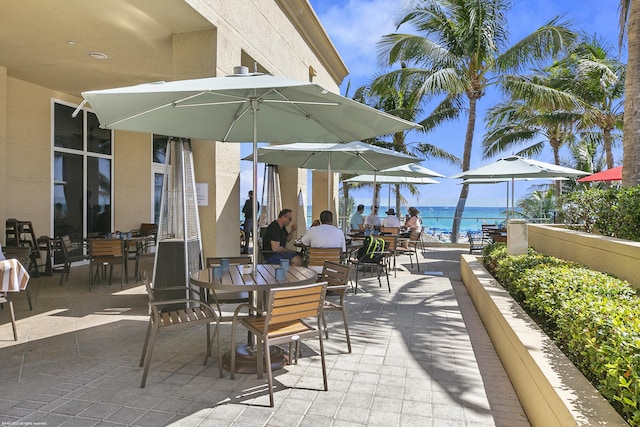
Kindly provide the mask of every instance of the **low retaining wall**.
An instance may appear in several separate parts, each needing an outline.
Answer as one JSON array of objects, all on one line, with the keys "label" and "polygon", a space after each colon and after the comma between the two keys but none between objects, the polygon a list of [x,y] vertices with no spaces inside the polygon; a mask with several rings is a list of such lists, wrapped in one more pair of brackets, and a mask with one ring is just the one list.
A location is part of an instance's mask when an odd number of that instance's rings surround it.
[{"label": "low retaining wall", "polygon": [[640,276],[637,271],[640,264],[640,243],[626,240],[566,229],[562,226],[535,224],[528,224],[528,244],[540,253],[579,263],[595,270],[608,273],[627,281],[635,288],[640,288]]},{"label": "low retaining wall", "polygon": [[472,255],[461,255],[461,273],[462,279],[486,329],[532,426],[629,426],[625,421],[554,344],[551,340],[485,269],[479,257]]}]

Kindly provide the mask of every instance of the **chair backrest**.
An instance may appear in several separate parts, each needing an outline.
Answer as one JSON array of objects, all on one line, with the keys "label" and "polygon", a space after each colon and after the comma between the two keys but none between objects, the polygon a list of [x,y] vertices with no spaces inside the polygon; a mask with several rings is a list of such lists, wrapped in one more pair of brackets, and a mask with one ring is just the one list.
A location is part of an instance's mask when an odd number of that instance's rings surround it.
[{"label": "chair backrest", "polygon": [[216,265],[219,265],[222,259],[228,259],[231,264],[251,264],[253,259],[249,256],[231,256],[227,257],[206,257],[206,266],[209,267]]},{"label": "chair backrest", "polygon": [[484,248],[484,241],[482,237],[483,236],[477,236],[472,233],[468,230],[467,235],[469,242],[470,247],[470,251],[476,250],[480,250]]},{"label": "chair backrest", "polygon": [[385,240],[385,250],[391,252],[395,250],[396,249],[397,241],[397,236],[380,235],[379,237]]},{"label": "chair backrest", "polygon": [[381,226],[380,232],[381,231],[382,233],[397,234],[395,235],[399,234],[399,227],[389,227]]},{"label": "chair backrest", "polygon": [[320,318],[325,297],[327,282],[321,282],[302,286],[270,289],[269,294],[269,303],[267,307],[267,314],[264,333],[267,334],[268,324],[282,324],[301,320],[312,317]]},{"label": "chair backrest", "polygon": [[325,261],[333,261],[337,263],[341,263],[343,255],[342,248],[338,247],[334,248],[325,248],[307,247],[306,250],[306,260],[307,266],[318,266],[322,267]]},{"label": "chair backrest", "polygon": [[319,282],[327,282],[327,288],[331,290],[331,287],[341,286],[346,286],[350,276],[351,270],[350,265],[329,261],[325,261],[322,272],[319,279]]},{"label": "chair backrest", "polygon": [[140,227],[139,232],[141,236],[153,235],[157,234],[157,230],[158,228],[157,224],[153,223],[141,223]]},{"label": "chair backrest", "polygon": [[7,259],[17,259],[20,263],[24,265],[25,267],[29,265],[31,253],[31,248],[27,247],[6,247],[5,245],[2,249]]},{"label": "chair backrest", "polygon": [[124,252],[123,249],[123,239],[91,239],[90,242],[90,253],[92,258],[99,257],[122,257]]}]

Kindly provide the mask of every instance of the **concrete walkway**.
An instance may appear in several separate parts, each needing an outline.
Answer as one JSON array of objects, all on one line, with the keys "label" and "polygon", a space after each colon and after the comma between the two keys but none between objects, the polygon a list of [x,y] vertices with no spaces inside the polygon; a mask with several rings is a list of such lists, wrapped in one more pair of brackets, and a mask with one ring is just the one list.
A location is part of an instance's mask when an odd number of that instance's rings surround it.
[{"label": "concrete walkway", "polygon": [[[530,425],[460,279],[460,256],[466,249],[443,246],[427,248],[421,261],[421,271],[410,267],[408,257],[400,257],[396,279],[391,273],[391,294],[372,277],[361,280],[358,294],[347,295],[353,352],[347,353],[339,313],[329,313],[330,339],[325,342],[330,391],[323,391],[317,342],[308,342],[297,365],[289,365],[275,373],[275,408],[269,408],[266,380],[257,380],[255,375],[236,375],[236,379],[218,378],[217,359],[204,366],[204,329],[192,328],[159,335],[146,388],[139,388],[142,370],[138,365],[148,320],[147,298],[141,283],[129,282],[121,292],[117,273],[112,286],[102,282],[88,292],[88,266],[73,267],[69,281],[58,287],[59,276],[35,278],[29,283],[35,311],[29,311],[25,294],[15,295],[14,302],[18,324],[19,342],[13,340],[7,309],[0,311],[0,424],[24,425],[31,422],[51,426],[159,426],[163,425],[208,426],[497,426],[514,427]],[[230,346],[230,324],[222,324],[223,350]]]}]

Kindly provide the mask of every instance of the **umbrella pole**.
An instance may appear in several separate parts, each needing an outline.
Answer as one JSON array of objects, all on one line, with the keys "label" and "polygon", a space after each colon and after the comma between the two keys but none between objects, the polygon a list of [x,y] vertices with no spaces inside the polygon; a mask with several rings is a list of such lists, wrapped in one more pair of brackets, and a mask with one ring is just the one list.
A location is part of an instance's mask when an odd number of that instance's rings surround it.
[{"label": "umbrella pole", "polygon": [[515,194],[515,181],[514,177],[512,177],[511,186],[511,204],[512,214],[511,219],[514,219],[515,215],[514,192]]},{"label": "umbrella pole", "polygon": [[328,171],[328,175],[327,179],[328,183],[328,191],[327,198],[328,202],[327,209],[328,210],[333,212],[331,207],[332,197],[332,181],[331,160],[331,152],[329,152]]},{"label": "umbrella pole", "polygon": [[253,232],[253,255],[252,259],[253,267],[253,271],[256,271],[258,251],[260,250],[258,242],[258,238],[260,231],[259,225],[257,219],[257,198],[255,196],[257,189],[257,165],[258,161],[257,142],[257,116],[256,99],[251,99],[251,109],[253,113],[253,185],[254,197],[252,197],[252,210]]}]

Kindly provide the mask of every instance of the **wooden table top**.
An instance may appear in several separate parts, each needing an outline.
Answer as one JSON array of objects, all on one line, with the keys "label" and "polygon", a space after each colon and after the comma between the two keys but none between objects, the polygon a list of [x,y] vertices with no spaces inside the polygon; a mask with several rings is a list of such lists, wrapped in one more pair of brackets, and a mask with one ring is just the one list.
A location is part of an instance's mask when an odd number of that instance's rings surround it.
[{"label": "wooden table top", "polygon": [[191,274],[190,280],[192,284],[204,288],[216,290],[239,291],[253,291],[268,290],[272,288],[291,286],[314,283],[317,279],[318,273],[310,268],[291,266],[287,269],[284,280],[277,280],[275,277],[275,269],[280,266],[276,264],[258,264],[255,271],[251,274],[243,274],[243,264],[231,264],[228,271],[223,271],[222,278],[214,280],[211,268],[203,269]]}]

